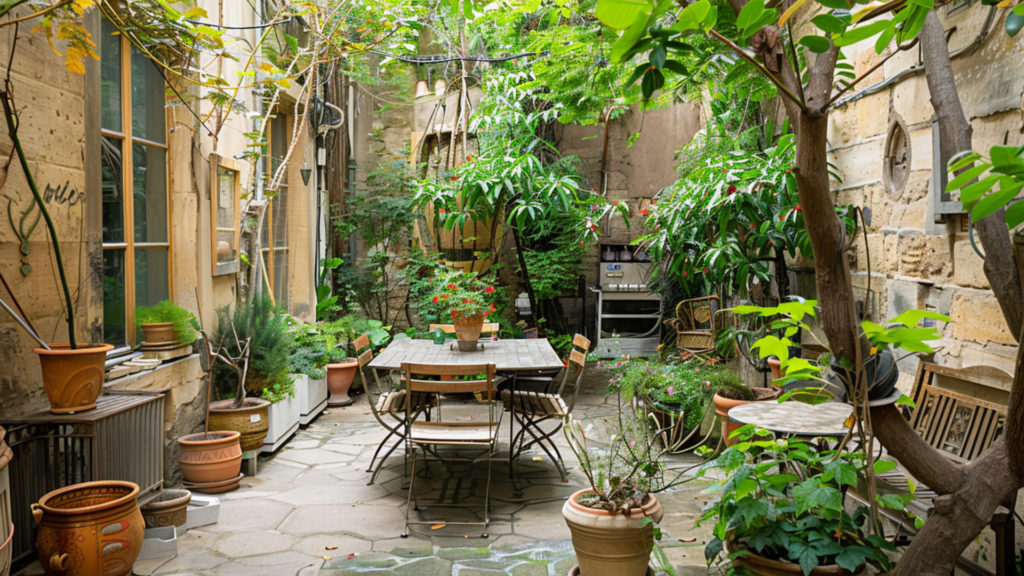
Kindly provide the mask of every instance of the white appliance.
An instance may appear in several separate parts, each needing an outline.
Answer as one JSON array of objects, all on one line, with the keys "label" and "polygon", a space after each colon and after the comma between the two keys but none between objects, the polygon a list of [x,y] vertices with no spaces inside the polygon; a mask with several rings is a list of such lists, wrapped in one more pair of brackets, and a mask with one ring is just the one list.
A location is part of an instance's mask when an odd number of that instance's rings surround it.
[{"label": "white appliance", "polygon": [[[634,247],[621,245],[602,245],[598,285],[589,287],[598,296],[597,311],[597,340],[596,353],[603,358],[618,358],[624,355],[643,356],[655,354],[661,338],[662,303],[659,294],[650,289],[649,283],[653,265],[640,253],[636,253]],[[627,250],[632,258],[626,259],[621,256]]]}]

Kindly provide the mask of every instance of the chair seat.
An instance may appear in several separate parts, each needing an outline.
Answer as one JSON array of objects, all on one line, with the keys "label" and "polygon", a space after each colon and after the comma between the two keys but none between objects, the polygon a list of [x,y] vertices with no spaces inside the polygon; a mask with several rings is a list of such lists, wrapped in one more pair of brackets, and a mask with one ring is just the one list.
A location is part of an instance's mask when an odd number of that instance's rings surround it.
[{"label": "chair seat", "polygon": [[[516,391],[514,395],[515,410],[524,413],[534,413],[552,416],[564,417],[568,412],[567,406],[562,398],[557,394],[547,394],[531,392]],[[502,399],[506,411],[512,410],[513,394],[507,390],[502,392]]]},{"label": "chair seat", "polygon": [[434,444],[455,443],[488,443],[493,442],[497,434],[498,426],[485,424],[465,426],[449,426],[418,422],[414,422],[410,431],[410,440],[414,443],[430,443]]},{"label": "chair seat", "polygon": [[[405,410],[405,399],[406,391],[400,390],[380,395],[378,399],[376,407],[378,413],[385,414],[396,414]],[[414,409],[421,410],[434,405],[435,401],[433,396],[427,395],[419,395]]]}]

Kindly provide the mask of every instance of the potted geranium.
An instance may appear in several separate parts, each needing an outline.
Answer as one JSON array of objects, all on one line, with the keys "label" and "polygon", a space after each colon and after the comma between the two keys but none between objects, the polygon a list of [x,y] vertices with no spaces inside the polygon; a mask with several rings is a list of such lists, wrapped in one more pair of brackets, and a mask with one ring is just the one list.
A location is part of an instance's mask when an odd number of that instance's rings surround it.
[{"label": "potted geranium", "polygon": [[662,459],[665,450],[655,449],[655,440],[661,431],[654,428],[643,414],[628,414],[620,417],[620,434],[612,438],[609,448],[588,449],[585,428],[568,417],[564,430],[570,447],[577,457],[590,486],[571,495],[563,506],[562,512],[572,535],[572,540],[579,566],[572,572],[585,576],[644,576],[647,572],[651,552],[660,533],[656,526],[662,516],[662,507],[655,494],[687,481],[682,470],[670,479]]},{"label": "potted geranium", "polygon": [[[697,524],[714,520],[713,537],[704,550],[709,563],[723,561],[723,549],[734,568],[742,567],[757,575],[849,576],[865,574],[867,562],[872,562],[884,571],[888,571],[888,561],[882,550],[895,551],[895,547],[885,539],[864,529],[868,509],[861,507],[851,511],[844,507],[844,492],[864,477],[865,459],[862,453],[819,452],[815,447],[800,440],[771,439],[768,432],[749,425],[741,428],[736,436],[743,440],[696,473],[698,478],[715,469],[726,478],[714,487],[719,497],[707,506]],[[912,495],[888,495],[879,499],[881,505],[905,511]],[[896,467],[894,462],[879,461],[872,464],[877,473]]]},{"label": "potted geranium", "polygon": [[136,317],[137,323],[143,334],[143,347],[160,347],[192,344],[196,339],[195,319],[192,313],[185,309],[175,305],[169,299],[148,307],[144,306],[136,308]]},{"label": "potted geranium", "polygon": [[472,273],[467,273],[461,270],[450,270],[436,276],[430,282],[435,288],[421,307],[432,311],[442,318],[441,310],[447,311],[451,318],[454,326],[460,351],[467,352],[476,351],[482,329],[488,315],[495,309],[493,301],[496,291],[491,283]]}]

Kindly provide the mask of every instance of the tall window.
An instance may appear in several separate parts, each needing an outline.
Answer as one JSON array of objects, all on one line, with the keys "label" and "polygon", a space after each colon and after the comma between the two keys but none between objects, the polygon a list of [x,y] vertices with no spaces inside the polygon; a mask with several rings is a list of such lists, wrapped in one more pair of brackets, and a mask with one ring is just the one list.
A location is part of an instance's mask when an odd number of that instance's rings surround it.
[{"label": "tall window", "polygon": [[103,229],[104,309],[104,339],[117,348],[135,344],[135,306],[147,306],[170,298],[170,253],[166,129],[164,98],[165,83],[160,71],[142,54],[129,44],[109,21],[103,19],[101,45],[102,210]]},{"label": "tall window", "polygon": [[[277,192],[270,200],[262,233],[262,244],[263,256],[269,282],[269,290],[273,293],[275,301],[279,306],[289,309],[288,271],[289,260],[287,219],[288,215],[288,186],[287,169],[286,167]],[[289,141],[287,137],[288,124],[285,116],[279,112],[271,119],[268,129],[268,155],[264,163],[267,171],[266,182],[270,182],[280,166],[287,151]]]}]

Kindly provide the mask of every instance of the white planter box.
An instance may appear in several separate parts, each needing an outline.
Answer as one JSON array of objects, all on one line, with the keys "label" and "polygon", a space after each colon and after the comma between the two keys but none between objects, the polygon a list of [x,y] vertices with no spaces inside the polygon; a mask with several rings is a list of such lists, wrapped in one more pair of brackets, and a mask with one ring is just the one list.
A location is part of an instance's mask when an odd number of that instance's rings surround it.
[{"label": "white planter box", "polygon": [[146,529],[144,533],[144,539],[137,560],[139,561],[160,558],[166,558],[178,556],[178,549],[177,530],[175,526]]},{"label": "white planter box", "polygon": [[329,395],[326,378],[316,380],[306,377],[307,386],[297,386],[297,397],[300,401],[301,412],[300,417],[300,424],[307,425],[319,415],[327,406],[328,399]]},{"label": "white planter box", "polygon": [[292,375],[296,391],[296,395],[270,405],[268,409],[269,429],[262,448],[261,452],[274,452],[295,434],[299,426],[301,410],[298,390],[307,386],[306,382],[309,378],[304,375]]}]

